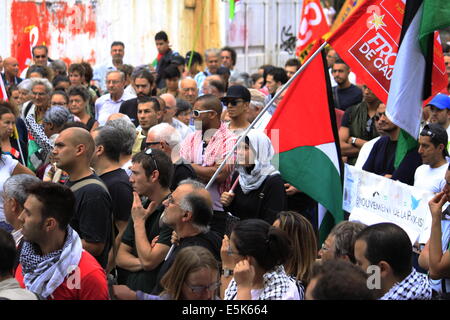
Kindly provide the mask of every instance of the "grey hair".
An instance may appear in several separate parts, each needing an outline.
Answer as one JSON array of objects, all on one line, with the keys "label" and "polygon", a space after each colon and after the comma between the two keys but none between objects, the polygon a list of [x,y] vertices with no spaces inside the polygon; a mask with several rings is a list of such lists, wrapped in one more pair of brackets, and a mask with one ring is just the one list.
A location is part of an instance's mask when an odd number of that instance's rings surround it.
[{"label": "grey hair", "polygon": [[[194,202],[202,201],[200,196],[193,194],[189,194],[182,198],[179,205],[182,210],[189,211],[193,213],[198,215],[200,213],[194,212],[194,205],[193,207]],[[206,224],[202,224],[196,223],[197,217],[194,216],[191,222],[192,226],[197,229],[200,233],[205,233],[209,232],[210,228],[210,226]],[[203,223],[203,221],[200,222]],[[201,209],[196,209],[199,210]]]},{"label": "grey hair", "polygon": [[210,48],[205,51],[205,59],[207,59],[207,57],[211,55],[216,55],[214,56],[220,57],[220,54],[221,50],[216,48]]},{"label": "grey hair", "polygon": [[151,128],[150,128],[149,132],[153,133],[156,137],[157,141],[165,141],[172,149],[176,146],[181,143],[182,139],[180,135],[176,129],[172,126],[167,123],[161,123],[157,125],[156,125]]},{"label": "grey hair", "polygon": [[122,117],[114,120],[110,120],[106,122],[105,126],[109,126],[114,128],[120,132],[122,136],[122,144],[121,153],[127,155],[132,154],[132,149],[137,135],[135,126],[134,125],[129,118]]},{"label": "grey hair", "polygon": [[25,79],[18,85],[18,89],[21,90],[31,91],[32,90],[33,80],[29,79]]},{"label": "grey hair", "polygon": [[47,123],[51,123],[55,125],[56,127],[60,127],[64,125],[65,123],[74,121],[74,117],[67,108],[57,105],[49,108],[45,113],[43,120],[43,122]]},{"label": "grey hair", "polygon": [[65,62],[61,60],[55,60],[51,62],[51,68],[55,70],[55,71],[59,71],[63,73],[66,73],[67,71],[67,66]]},{"label": "grey hair", "polygon": [[185,185],[187,184],[192,186],[194,190],[202,189],[206,189],[206,186],[202,183],[196,180],[190,179],[186,179],[179,182],[178,186]]},{"label": "grey hair", "polygon": [[239,74],[230,76],[229,82],[234,84],[235,85],[241,85],[247,88],[251,88],[251,83],[252,81],[250,75],[247,73],[241,73]]},{"label": "grey hair", "polygon": [[46,92],[48,94],[50,94],[53,89],[53,87],[49,80],[44,78],[31,78],[32,82],[31,89],[38,85],[42,85],[45,86]]},{"label": "grey hair", "polygon": [[343,221],[337,225],[331,230],[330,235],[335,237],[334,241],[335,257],[341,257],[347,255],[352,263],[356,262],[354,255],[354,246],[357,235],[368,226],[359,222]]},{"label": "grey hair", "polygon": [[107,72],[105,80],[110,74],[115,73],[119,73],[121,76],[121,80],[124,81],[125,81],[126,77],[125,78],[125,73],[121,71],[117,70],[112,70],[108,72]]},{"label": "grey hair", "polygon": [[250,105],[250,107],[255,108],[255,107],[259,107],[264,108],[265,106],[265,104],[263,102],[251,100]]},{"label": "grey hair", "polygon": [[3,191],[6,197],[15,199],[21,206],[23,206],[29,194],[26,191],[26,187],[30,185],[35,183],[40,182],[40,179],[34,176],[26,174],[17,174],[19,175],[14,175],[8,178],[4,183],[3,187]]}]

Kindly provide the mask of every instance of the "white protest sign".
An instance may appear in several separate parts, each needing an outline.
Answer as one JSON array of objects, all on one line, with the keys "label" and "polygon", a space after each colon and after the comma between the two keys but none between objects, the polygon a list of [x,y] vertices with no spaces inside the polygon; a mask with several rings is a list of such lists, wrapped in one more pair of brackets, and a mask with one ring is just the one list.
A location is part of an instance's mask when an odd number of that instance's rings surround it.
[{"label": "white protest sign", "polygon": [[413,244],[420,238],[420,243],[424,243],[429,239],[431,228],[431,214],[428,205],[429,200],[435,195],[432,192],[424,190],[368,172],[361,170],[346,164],[345,169],[343,200],[343,209],[350,213],[349,221],[359,221],[368,225],[385,222],[391,222],[403,228],[410,238]]}]

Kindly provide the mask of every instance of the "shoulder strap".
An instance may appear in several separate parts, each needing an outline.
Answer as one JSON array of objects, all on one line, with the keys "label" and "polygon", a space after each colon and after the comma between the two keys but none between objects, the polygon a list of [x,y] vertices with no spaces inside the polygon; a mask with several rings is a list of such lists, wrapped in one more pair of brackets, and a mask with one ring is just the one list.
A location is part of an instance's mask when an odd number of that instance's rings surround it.
[{"label": "shoulder strap", "polygon": [[[111,198],[110,194],[108,189],[104,183],[96,179],[87,179],[76,183],[69,188],[74,192],[90,184],[95,184],[100,186],[106,191],[110,198]],[[116,236],[115,232],[114,215],[112,211],[111,213],[111,240],[113,252],[113,257],[116,257],[117,251],[117,247],[115,241]]]},{"label": "shoulder strap", "polygon": [[100,181],[96,179],[87,179],[76,183],[69,188],[73,191],[71,192],[75,192],[80,189],[90,184],[95,184],[101,186],[109,195],[109,192],[105,184]]}]

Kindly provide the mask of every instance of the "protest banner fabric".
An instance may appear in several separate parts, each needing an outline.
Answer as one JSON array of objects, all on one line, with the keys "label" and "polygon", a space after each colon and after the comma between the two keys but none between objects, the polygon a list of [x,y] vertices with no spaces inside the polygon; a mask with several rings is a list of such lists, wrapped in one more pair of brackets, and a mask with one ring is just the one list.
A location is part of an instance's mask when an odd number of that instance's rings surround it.
[{"label": "protest banner fabric", "polygon": [[431,229],[431,214],[428,205],[428,201],[435,195],[427,190],[421,189],[371,173],[358,169],[353,166],[346,164],[345,169],[343,205],[343,209],[351,214],[349,220],[354,221],[359,221],[368,225],[384,222],[389,222],[394,223],[403,228],[410,238],[413,244],[420,239],[420,243],[426,243],[429,237]]}]

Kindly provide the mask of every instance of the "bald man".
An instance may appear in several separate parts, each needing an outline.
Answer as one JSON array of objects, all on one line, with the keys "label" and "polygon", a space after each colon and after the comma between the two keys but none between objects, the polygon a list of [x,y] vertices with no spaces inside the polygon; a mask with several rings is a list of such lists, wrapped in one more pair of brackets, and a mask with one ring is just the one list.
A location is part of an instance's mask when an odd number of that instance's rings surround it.
[{"label": "bald man", "polygon": [[52,152],[56,166],[69,174],[69,179],[66,184],[74,193],[76,200],[75,211],[70,225],[79,234],[82,241],[83,248],[94,256],[103,268],[107,268],[108,256],[111,245],[112,229],[112,202],[106,187],[101,180],[90,168],[90,162],[96,147],[93,138],[87,130],[80,128],[70,128],[61,132],[56,140],[54,148]]},{"label": "bald man", "polygon": [[174,117],[177,111],[176,102],[175,97],[171,94],[163,94],[159,97],[165,102],[165,106],[163,110],[163,122],[167,123],[174,127],[177,130],[183,140],[189,133],[194,132],[190,128],[183,123]]},{"label": "bald man", "polygon": [[5,86],[6,87],[12,84],[18,85],[22,80],[24,80],[19,77],[18,78],[19,69],[19,65],[17,59],[13,57],[9,57],[9,58],[4,59],[3,64],[4,72],[2,75]]},{"label": "bald man", "polygon": [[189,102],[192,106],[193,105],[198,95],[198,90],[197,83],[194,79],[190,78],[186,78],[182,80],[181,79],[179,87],[180,91],[180,98],[185,100]]}]

